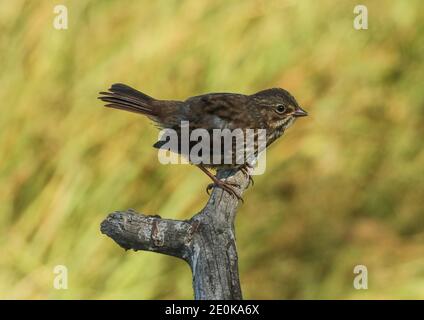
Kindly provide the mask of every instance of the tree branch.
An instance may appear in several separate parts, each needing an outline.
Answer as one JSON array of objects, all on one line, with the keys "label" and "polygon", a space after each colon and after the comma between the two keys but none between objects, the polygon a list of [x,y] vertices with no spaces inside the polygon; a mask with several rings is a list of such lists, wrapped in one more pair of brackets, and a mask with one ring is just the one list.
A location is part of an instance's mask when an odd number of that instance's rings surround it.
[{"label": "tree branch", "polygon": [[[235,238],[234,223],[238,201],[235,197],[219,188],[214,188],[209,200],[204,208],[190,219],[185,221],[164,219],[159,216],[153,216],[140,214],[131,209],[112,213],[101,223],[101,232],[109,236],[124,249],[142,250],[155,252],[178,257],[188,262],[192,270],[194,295],[195,299],[242,299],[238,270],[238,261]],[[220,170],[217,174],[218,178],[225,179],[240,186],[238,191],[241,195],[248,185],[249,179],[243,172],[231,170]]]}]

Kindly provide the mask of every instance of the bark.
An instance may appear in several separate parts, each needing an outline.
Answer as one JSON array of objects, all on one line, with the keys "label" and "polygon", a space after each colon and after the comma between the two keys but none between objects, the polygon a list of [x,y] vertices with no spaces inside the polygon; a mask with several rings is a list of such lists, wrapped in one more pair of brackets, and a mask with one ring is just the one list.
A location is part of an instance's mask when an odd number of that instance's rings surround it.
[{"label": "bark", "polygon": [[[237,208],[239,201],[233,196],[219,188],[214,188],[206,205],[201,211],[188,220],[178,220],[164,219],[157,215],[147,215],[131,210],[112,212],[101,224],[101,232],[112,238],[115,242],[125,249],[152,251],[180,258],[188,262],[192,270],[193,280],[194,298],[202,300],[230,299],[235,300],[241,300],[242,296],[239,278],[238,261],[234,224]],[[222,170],[218,172],[218,177],[240,185],[238,189],[240,196],[248,185],[249,179],[242,171]]]}]

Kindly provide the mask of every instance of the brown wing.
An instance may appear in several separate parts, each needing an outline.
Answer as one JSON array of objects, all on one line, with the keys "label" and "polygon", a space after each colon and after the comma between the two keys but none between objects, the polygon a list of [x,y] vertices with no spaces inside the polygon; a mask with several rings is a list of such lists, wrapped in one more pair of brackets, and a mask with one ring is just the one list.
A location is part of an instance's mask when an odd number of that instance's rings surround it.
[{"label": "brown wing", "polygon": [[257,127],[256,114],[255,109],[248,96],[239,94],[225,93],[213,93],[190,98],[184,102],[184,111],[185,117],[190,123],[190,127],[193,123],[193,128],[216,129],[224,129],[226,128],[231,130],[239,128]]},{"label": "brown wing", "polygon": [[[249,96],[227,93],[214,93],[190,98],[179,105],[179,121],[175,121],[172,126],[167,127],[176,130],[179,136],[181,136],[181,121],[188,121],[190,134],[195,129],[204,129],[209,132],[210,142],[208,150],[201,149],[210,155],[209,159],[213,159],[212,154],[216,153],[224,159],[230,156],[232,162],[236,164],[236,157],[238,153],[233,149],[236,145],[232,145],[232,150],[225,150],[226,144],[222,143],[227,139],[213,135],[213,129],[228,129],[232,131],[235,129],[255,129],[262,128],[260,115]],[[158,141],[153,147],[159,148],[166,142]],[[193,146],[197,144],[197,141],[190,141],[189,151]],[[216,144],[221,144],[221,148],[214,150]],[[243,145],[238,146],[245,149],[243,140]],[[181,153],[179,148],[176,152]],[[226,135],[232,133],[224,133]],[[225,162],[222,159],[221,163]]]}]

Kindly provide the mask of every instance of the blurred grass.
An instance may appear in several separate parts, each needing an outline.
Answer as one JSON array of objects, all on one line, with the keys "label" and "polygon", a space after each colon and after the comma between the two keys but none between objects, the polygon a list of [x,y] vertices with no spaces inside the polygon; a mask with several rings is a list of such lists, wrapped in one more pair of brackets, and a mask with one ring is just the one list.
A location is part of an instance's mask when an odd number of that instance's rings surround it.
[{"label": "blurred grass", "polygon": [[[422,1],[361,1],[369,8],[369,30],[357,31],[352,28],[354,1],[122,1],[62,1],[69,9],[69,29],[60,31],[52,28],[54,1],[0,1],[0,250],[0,298],[86,298],[95,299],[118,298],[141,299],[192,298],[191,273],[184,263],[172,258],[144,252],[124,252],[99,232],[99,224],[108,212],[129,207],[171,218],[187,218],[200,209],[206,200],[204,188],[209,181],[200,171],[190,166],[160,166],[153,145],[158,132],[147,120],[128,113],[103,109],[95,96],[114,82],[128,83],[155,97],[178,99],[207,92],[220,91],[251,93],[268,87],[279,86],[290,90],[312,115],[296,124],[267,154],[267,171],[247,193],[236,222],[242,284],[246,298],[424,298],[424,175],[423,129],[424,113],[424,13]],[[353,267],[364,263],[369,269],[369,290],[353,290]],[[69,268],[69,290],[53,289],[53,267],[62,263]]]}]

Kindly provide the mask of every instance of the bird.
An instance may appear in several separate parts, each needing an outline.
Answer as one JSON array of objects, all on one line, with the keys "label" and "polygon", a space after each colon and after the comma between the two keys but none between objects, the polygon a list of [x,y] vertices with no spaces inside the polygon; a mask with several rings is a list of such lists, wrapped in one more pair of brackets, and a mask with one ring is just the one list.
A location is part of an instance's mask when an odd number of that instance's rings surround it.
[{"label": "bird", "polygon": [[[100,92],[98,99],[106,103],[105,107],[123,110],[143,115],[152,120],[160,130],[173,130],[181,138],[182,123],[186,121],[189,125],[189,132],[199,128],[211,133],[216,130],[226,130],[231,132],[237,129],[244,133],[249,129],[257,131],[261,128],[265,134],[265,149],[280,137],[300,117],[309,115],[298,103],[294,97],[285,89],[277,88],[266,89],[249,95],[234,93],[211,93],[190,97],[183,101],[179,100],[162,100],[156,99],[129,86],[121,83],[115,83],[105,92]],[[205,153],[218,154],[218,163],[207,161],[188,162],[195,164],[214,182],[207,187],[207,191],[215,187],[221,188],[237,198],[243,200],[234,188],[238,186],[224,180],[219,179],[208,169],[234,169],[241,170],[250,177],[248,168],[253,166],[252,160],[236,158],[237,151],[233,145],[227,150],[221,147],[217,148],[210,141]],[[248,144],[243,141],[241,153],[249,152],[256,158],[261,150],[256,140],[253,145],[247,151]],[[159,149],[167,142],[160,139],[152,146]],[[173,151],[186,156],[183,152],[181,146]],[[194,146],[195,142],[189,141],[189,152]],[[219,143],[223,143],[222,138]]]}]

